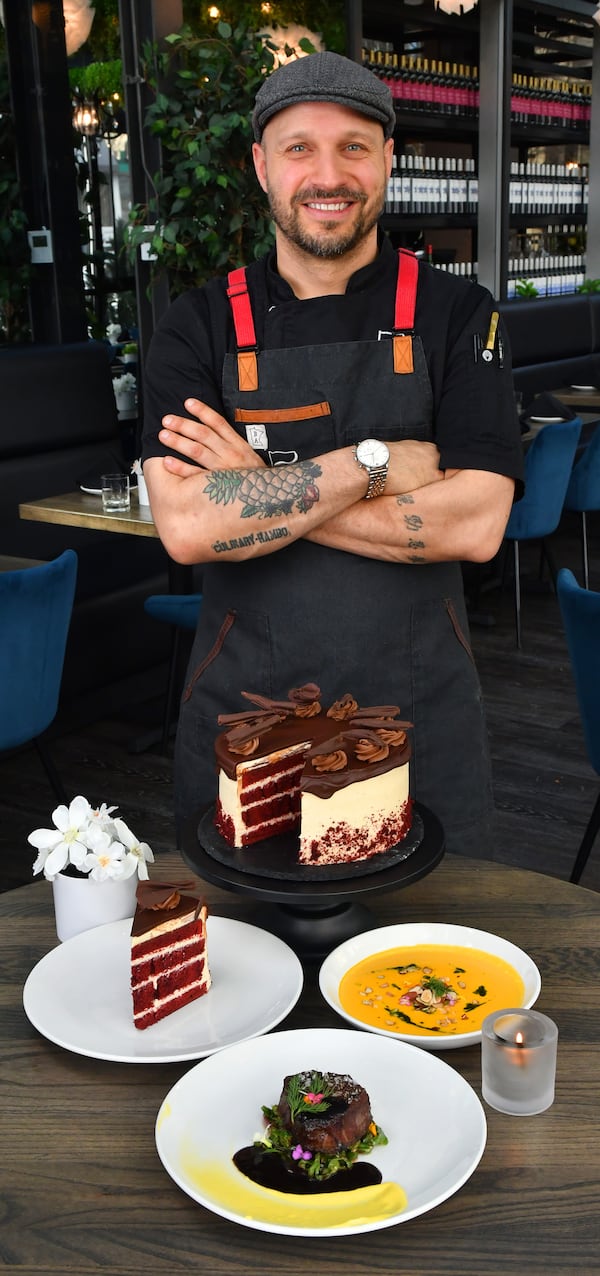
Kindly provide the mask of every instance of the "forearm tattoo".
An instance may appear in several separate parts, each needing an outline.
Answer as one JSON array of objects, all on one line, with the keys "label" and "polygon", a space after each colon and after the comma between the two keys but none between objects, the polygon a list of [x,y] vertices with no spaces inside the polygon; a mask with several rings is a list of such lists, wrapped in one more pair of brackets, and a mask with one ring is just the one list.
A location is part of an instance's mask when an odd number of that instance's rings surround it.
[{"label": "forearm tattoo", "polygon": [[306,513],[321,497],[316,481],[323,471],[314,461],[308,460],[297,464],[275,466],[271,468],[215,470],[211,472],[204,490],[210,500],[219,505],[225,505],[237,503],[241,505],[240,517],[261,519],[281,517],[290,514],[295,509],[300,513]]},{"label": "forearm tattoo", "polygon": [[[421,539],[416,539],[409,533],[418,533],[422,531],[423,521],[421,517],[417,514],[404,514],[404,523],[409,534],[407,545],[407,550],[425,550],[425,541]],[[408,561],[412,563],[423,563],[427,561],[426,555],[414,552],[408,555]],[[399,505],[406,504],[414,504],[414,499],[410,493],[398,495],[396,499]]]}]

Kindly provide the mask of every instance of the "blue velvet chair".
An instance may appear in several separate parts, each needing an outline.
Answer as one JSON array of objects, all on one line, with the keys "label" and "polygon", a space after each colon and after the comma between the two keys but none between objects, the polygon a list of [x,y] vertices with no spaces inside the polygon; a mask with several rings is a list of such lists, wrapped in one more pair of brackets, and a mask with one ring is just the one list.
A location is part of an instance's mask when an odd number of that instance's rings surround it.
[{"label": "blue velvet chair", "polygon": [[[563,568],[558,573],[557,590],[567,642],[588,759],[595,772],[600,776],[600,594],[580,587],[571,570]],[[571,882],[578,883],[600,828],[600,797],[599,793],[579,848],[570,878]]]},{"label": "blue velvet chair", "polygon": [[20,570],[0,572],[0,751],[7,751],[31,742],[35,745],[56,796],[61,803],[66,801],[64,790],[42,735],[55,718],[58,706],[65,652],[73,604],[77,572],[77,554],[67,549],[60,557],[47,563]]},{"label": "blue velvet chair", "polygon": [[577,417],[570,421],[547,425],[541,429],[529,446],[525,459],[525,492],[522,498],[513,505],[505,533],[505,541],[513,541],[514,553],[515,618],[517,647],[521,649],[521,603],[519,542],[525,540],[540,540],[555,581],[556,570],[546,538],[556,530],[560,521],[582,425],[581,419]]},{"label": "blue velvet chair", "polygon": [[589,589],[589,565],[586,512],[600,510],[600,425],[598,425],[573,468],[565,499],[564,509],[581,513],[581,533],[584,588]]},{"label": "blue velvet chair", "polygon": [[175,715],[175,703],[179,690],[179,673],[181,638],[181,630],[195,630],[201,606],[202,593],[180,594],[152,595],[144,601],[144,609],[151,616],[172,626],[172,640],[167,689],[163,722],[162,743],[163,751],[166,753],[172,721]]}]

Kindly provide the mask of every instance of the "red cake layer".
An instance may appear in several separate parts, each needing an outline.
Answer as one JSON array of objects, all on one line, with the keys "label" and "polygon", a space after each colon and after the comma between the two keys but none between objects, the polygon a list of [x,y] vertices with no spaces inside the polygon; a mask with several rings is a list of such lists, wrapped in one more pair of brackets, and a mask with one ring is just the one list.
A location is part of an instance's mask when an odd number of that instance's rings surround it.
[{"label": "red cake layer", "polygon": [[134,1025],[140,1029],[145,1028],[206,993],[211,983],[206,950],[206,908],[196,898],[182,895],[178,889],[167,884],[145,882],[138,886],[138,905],[132,927],[131,954],[131,981]]}]

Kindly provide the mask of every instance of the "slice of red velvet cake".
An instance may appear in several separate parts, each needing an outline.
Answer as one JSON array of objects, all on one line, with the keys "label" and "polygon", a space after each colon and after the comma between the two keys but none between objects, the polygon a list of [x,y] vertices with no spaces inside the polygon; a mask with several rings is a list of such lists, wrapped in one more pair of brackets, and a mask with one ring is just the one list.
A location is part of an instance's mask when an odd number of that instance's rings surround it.
[{"label": "slice of red velvet cake", "polygon": [[211,980],[207,957],[206,936],[207,911],[193,881],[176,885],[151,881],[140,881],[137,888],[137,906],[131,929],[131,981],[134,1023],[137,1028],[144,1029],[209,991]]},{"label": "slice of red velvet cake", "polygon": [[219,784],[214,824],[230,846],[243,847],[284,832],[299,832],[299,862],[312,865],[352,863],[381,853],[402,842],[411,826],[411,800],[409,796],[409,760],[411,752],[406,730],[411,724],[399,721],[397,706],[360,707],[349,694],[333,704],[326,713],[321,709],[319,688],[314,683],[290,691],[288,701],[277,701],[242,691],[242,695],[258,708],[239,714],[219,716],[219,723],[228,728],[218,736],[215,745]]}]

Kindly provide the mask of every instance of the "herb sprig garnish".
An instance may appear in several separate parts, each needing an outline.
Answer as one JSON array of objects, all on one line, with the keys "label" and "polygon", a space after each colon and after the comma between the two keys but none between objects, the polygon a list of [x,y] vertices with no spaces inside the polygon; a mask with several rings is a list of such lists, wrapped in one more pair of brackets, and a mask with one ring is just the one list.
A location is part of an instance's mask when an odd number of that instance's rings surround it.
[{"label": "herb sprig garnish", "polygon": [[332,1105],[328,1101],[332,1092],[323,1075],[317,1071],[309,1074],[296,1074],[290,1077],[285,1093],[292,1122],[301,1114],[325,1112]]}]

